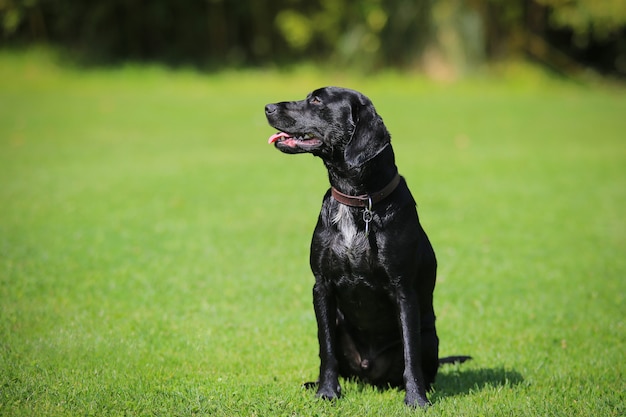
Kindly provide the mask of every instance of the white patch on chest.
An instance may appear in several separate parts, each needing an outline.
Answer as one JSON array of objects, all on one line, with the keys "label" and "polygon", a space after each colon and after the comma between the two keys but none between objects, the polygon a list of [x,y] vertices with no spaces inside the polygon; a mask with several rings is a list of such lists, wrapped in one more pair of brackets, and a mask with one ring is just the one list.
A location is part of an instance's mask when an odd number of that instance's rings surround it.
[{"label": "white patch on chest", "polygon": [[351,214],[348,206],[340,204],[336,213],[331,222],[336,225],[339,231],[343,238],[344,244],[345,246],[349,246],[351,242],[355,239],[357,233],[357,229]]},{"label": "white patch on chest", "polygon": [[359,232],[355,223],[354,218],[351,212],[351,208],[339,203],[337,211],[332,219],[332,223],[337,227],[340,238],[337,243],[347,249],[349,254],[353,256],[359,253],[363,254],[370,247],[363,231]]}]

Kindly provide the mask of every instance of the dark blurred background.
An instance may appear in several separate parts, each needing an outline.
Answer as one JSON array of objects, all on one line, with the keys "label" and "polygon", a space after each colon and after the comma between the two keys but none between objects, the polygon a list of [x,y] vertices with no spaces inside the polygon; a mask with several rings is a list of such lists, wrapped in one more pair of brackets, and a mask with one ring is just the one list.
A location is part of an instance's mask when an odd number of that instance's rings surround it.
[{"label": "dark blurred background", "polygon": [[205,69],[239,66],[273,66],[305,62],[364,68],[367,72],[383,68],[416,69],[437,77],[452,77],[472,72],[486,63],[520,57],[529,58],[562,73],[572,73],[591,69],[603,75],[626,77],[626,0],[367,0],[361,1],[331,0],[0,0],[1,46],[18,47],[30,44],[48,44],[67,52],[71,57],[85,64],[110,64],[128,60],[166,63],[170,65],[192,65]]}]

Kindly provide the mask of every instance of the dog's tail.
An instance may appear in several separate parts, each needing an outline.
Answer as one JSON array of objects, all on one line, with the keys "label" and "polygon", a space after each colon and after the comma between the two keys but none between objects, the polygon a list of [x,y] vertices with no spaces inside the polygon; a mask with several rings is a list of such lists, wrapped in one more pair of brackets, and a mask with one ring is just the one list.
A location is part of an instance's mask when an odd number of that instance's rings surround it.
[{"label": "dog's tail", "polygon": [[472,357],[470,356],[465,356],[462,355],[458,356],[451,356],[440,358],[439,359],[439,363],[440,365],[447,364],[460,364],[472,359]]}]

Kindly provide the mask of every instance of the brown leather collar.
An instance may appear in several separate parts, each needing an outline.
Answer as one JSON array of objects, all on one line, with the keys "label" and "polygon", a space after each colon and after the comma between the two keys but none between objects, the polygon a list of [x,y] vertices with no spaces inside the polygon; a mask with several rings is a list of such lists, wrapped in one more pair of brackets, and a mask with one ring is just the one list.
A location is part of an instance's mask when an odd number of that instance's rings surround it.
[{"label": "brown leather collar", "polygon": [[331,193],[333,198],[342,204],[354,207],[371,207],[370,204],[372,205],[383,200],[393,192],[399,184],[402,178],[398,172],[390,183],[382,189],[374,193],[356,196],[351,196],[340,192],[333,187],[331,187]]}]

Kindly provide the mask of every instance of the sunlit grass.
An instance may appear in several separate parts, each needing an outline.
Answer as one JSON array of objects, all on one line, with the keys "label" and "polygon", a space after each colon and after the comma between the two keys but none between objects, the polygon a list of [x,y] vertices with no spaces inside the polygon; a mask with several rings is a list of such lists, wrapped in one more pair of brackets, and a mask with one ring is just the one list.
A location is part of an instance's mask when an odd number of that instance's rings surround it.
[{"label": "sunlit grass", "polygon": [[436,302],[442,354],[471,354],[473,362],[441,370],[429,414],[451,416],[508,415],[616,416],[625,414],[623,359],[624,339],[626,160],[626,100],[624,90],[575,85],[536,74],[485,78],[445,85],[406,75],[388,74],[371,77],[321,73],[306,69],[285,73],[258,70],[208,74],[135,66],[102,71],[61,68],[47,54],[0,54],[0,415],[409,415],[399,391],[380,391],[345,381],[343,399],[335,403],[320,402],[299,385],[316,377],[318,362],[308,257],[309,239],[328,180],[320,162],[309,156],[285,156],[265,143],[272,130],[264,121],[264,103],[301,98],[314,87],[331,84],[358,88],[372,98],[392,134],[400,169],[411,187],[440,262]]}]

